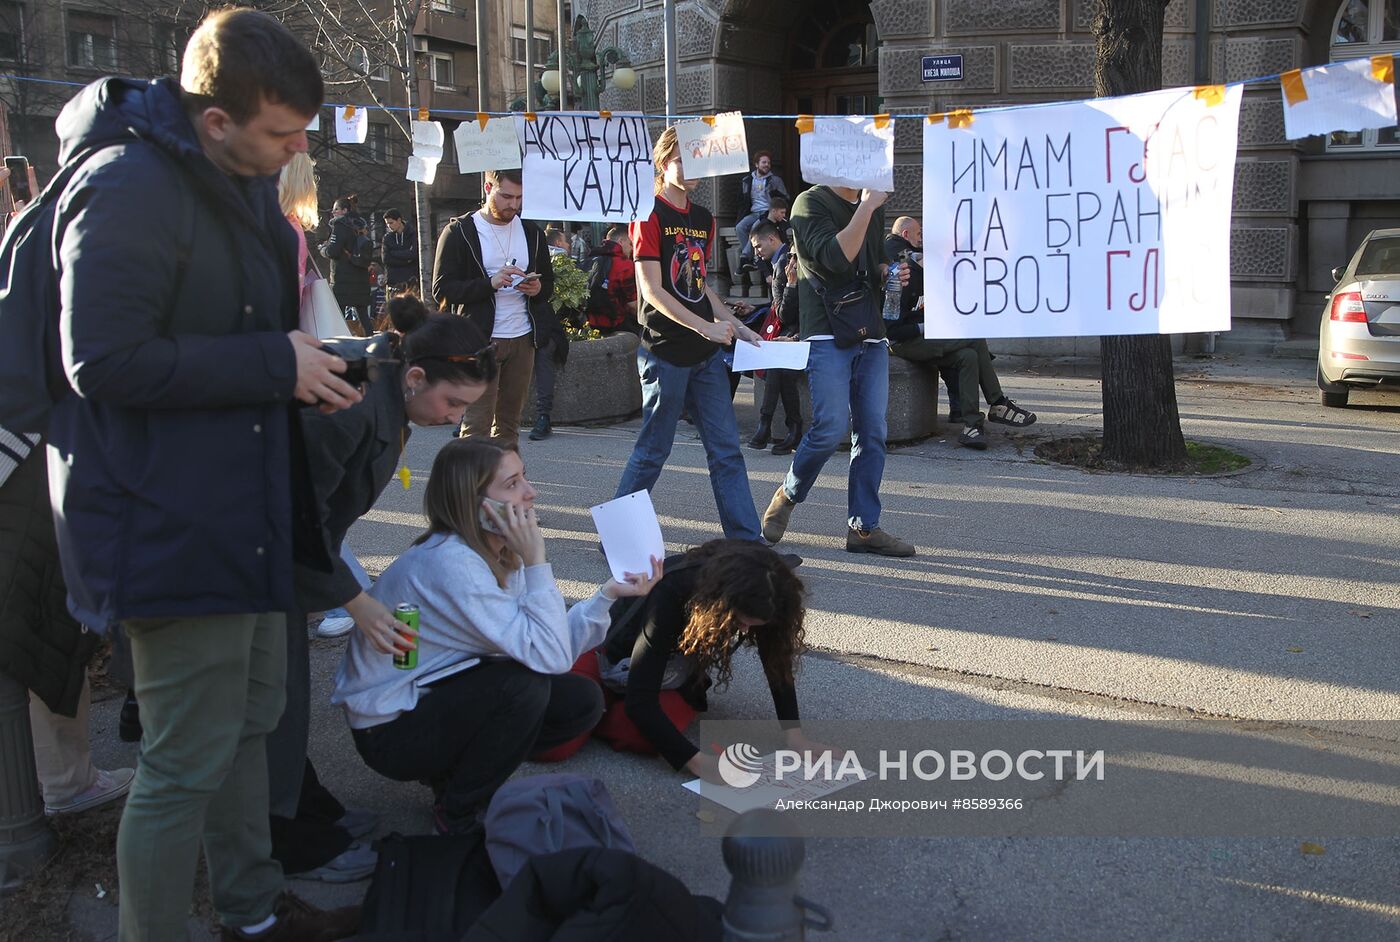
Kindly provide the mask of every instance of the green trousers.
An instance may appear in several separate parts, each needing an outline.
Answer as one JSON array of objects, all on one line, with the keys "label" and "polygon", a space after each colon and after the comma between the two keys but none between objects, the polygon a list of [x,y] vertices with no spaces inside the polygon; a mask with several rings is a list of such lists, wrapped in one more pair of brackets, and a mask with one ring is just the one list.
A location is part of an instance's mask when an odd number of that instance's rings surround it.
[{"label": "green trousers", "polygon": [[979,409],[979,387],[989,404],[997,402],[1003,396],[986,340],[939,340],[917,339],[894,344],[891,348],[892,353],[912,362],[928,362],[940,368],[951,368],[957,375],[957,389],[952,391],[952,420],[967,426],[984,418]]},{"label": "green trousers", "polygon": [[270,915],[283,884],[281,868],[270,856],[265,736],[276,727],[285,702],[286,617],[279,613],[128,620],[123,623],[130,644],[143,729],[142,754],[122,817],[117,844],[120,885],[120,941],[161,942],[186,939],[194,873],[201,842],[207,862],[214,905],[225,926],[253,925]]}]

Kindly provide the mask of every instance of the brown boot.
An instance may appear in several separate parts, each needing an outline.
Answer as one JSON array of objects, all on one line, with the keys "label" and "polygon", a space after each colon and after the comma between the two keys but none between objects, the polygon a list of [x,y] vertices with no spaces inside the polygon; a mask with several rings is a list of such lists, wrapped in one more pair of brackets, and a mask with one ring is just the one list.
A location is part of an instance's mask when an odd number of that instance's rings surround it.
[{"label": "brown boot", "polygon": [[786,495],[785,485],[780,484],[763,516],[762,525],[762,535],[769,544],[776,544],[784,537],[795,503]]},{"label": "brown boot", "polygon": [[289,892],[284,892],[278,897],[274,909],[276,921],[272,927],[259,934],[249,934],[227,927],[222,928],[220,938],[224,942],[323,942],[351,938],[359,932],[361,919],[360,905],[331,910],[320,910]]},{"label": "brown boot", "polygon": [[911,557],[917,552],[914,546],[898,539],[878,528],[863,531],[848,527],[846,551],[856,553],[869,553],[892,557]]}]

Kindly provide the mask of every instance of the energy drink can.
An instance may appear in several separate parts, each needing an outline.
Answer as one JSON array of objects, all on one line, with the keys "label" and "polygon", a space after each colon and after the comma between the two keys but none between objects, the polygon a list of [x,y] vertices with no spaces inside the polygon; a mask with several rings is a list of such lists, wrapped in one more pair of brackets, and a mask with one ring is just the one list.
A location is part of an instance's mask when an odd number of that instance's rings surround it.
[{"label": "energy drink can", "polygon": [[[400,603],[395,607],[394,618],[412,629],[416,636],[420,622],[420,611],[419,606],[409,603]],[[418,664],[418,651],[416,646],[408,651],[396,651],[393,656],[393,663],[396,668],[404,670],[411,670],[416,668]]]}]

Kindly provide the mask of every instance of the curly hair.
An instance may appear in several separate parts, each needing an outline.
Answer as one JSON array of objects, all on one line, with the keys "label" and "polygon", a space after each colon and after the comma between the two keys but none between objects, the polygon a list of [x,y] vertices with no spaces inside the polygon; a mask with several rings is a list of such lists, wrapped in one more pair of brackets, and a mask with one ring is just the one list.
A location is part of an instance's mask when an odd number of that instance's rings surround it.
[{"label": "curly hair", "polygon": [[[712,540],[688,551],[683,558],[700,566],[695,588],[687,604],[687,621],[678,646],[681,653],[695,657],[701,670],[713,670],[718,690],[728,685],[732,675],[731,657],[745,641],[757,648],[771,684],[793,685],[798,656],[805,648],[805,586],[780,555],[768,547],[745,540]],[[764,621],[752,629],[739,622],[740,616]]]}]

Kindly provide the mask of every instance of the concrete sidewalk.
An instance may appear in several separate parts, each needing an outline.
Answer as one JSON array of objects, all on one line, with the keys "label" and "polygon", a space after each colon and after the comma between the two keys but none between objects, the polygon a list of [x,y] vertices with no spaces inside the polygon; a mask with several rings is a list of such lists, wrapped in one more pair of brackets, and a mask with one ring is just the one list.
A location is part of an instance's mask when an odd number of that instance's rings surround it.
[{"label": "concrete sidewalk", "polygon": [[[815,648],[798,678],[804,718],[987,719],[1052,715],[1130,719],[1208,714],[1302,724],[1400,716],[1400,527],[1400,396],[1357,394],[1348,410],[1323,410],[1307,361],[1221,359],[1178,362],[1178,390],[1186,436],[1226,444],[1259,460],[1237,476],[1192,480],[1088,473],[1035,459],[1037,441],[1099,427],[1098,379],[1079,366],[1003,373],[1005,391],[1041,417],[1029,430],[1006,433],[993,425],[991,450],[976,454],[939,436],[889,455],[881,526],[919,546],[918,557],[888,561],[844,553],[845,455],[837,455],[794,519],[783,549],[802,554],[809,596],[808,642]],[[839,939],[1381,939],[1400,932],[1399,844],[1391,834],[1368,839],[1282,834],[1272,839],[815,839],[809,842],[802,892],[835,911]],[[587,508],[611,497],[635,436],[636,422],[612,428],[563,428],[543,443],[522,442],[528,475],[537,488],[552,561],[566,597],[582,597],[607,576]],[[614,753],[594,743],[565,768],[603,777],[622,808],[642,854],[700,891],[723,896],[727,882],[716,839],[701,836],[700,802],[662,762]],[[383,780],[365,768],[326,696],[344,642],[316,641],[313,755],[322,775],[348,803],[384,810],[387,827],[422,833],[430,828],[426,790]],[[421,430],[408,445],[414,484],[406,493],[395,483],[349,539],[371,572],[381,570],[420,532],[422,487],[447,430]],[[685,425],[654,495],[669,546],[676,550],[719,535],[701,445]],[[713,697],[710,718],[769,718],[773,711],[756,662],[745,660],[730,691]],[[131,764],[134,751],[115,742],[117,701],[94,705],[94,745],[100,762]],[[745,449],[755,504],[763,509],[790,460]],[[74,925],[101,938],[116,925],[109,903],[75,899]],[[364,887],[298,886],[318,902],[356,898]],[[740,390],[740,426],[747,438],[756,418]],[[1324,843],[1322,856],[1301,855],[1299,840]],[[1331,749],[1346,738],[1318,732],[1318,749]]]}]

